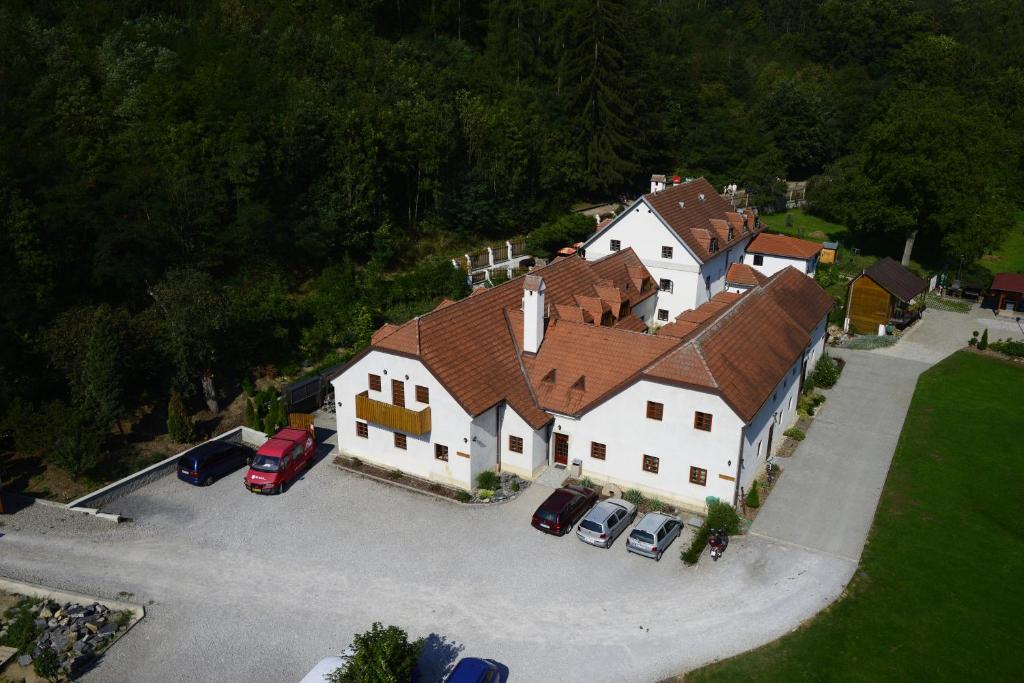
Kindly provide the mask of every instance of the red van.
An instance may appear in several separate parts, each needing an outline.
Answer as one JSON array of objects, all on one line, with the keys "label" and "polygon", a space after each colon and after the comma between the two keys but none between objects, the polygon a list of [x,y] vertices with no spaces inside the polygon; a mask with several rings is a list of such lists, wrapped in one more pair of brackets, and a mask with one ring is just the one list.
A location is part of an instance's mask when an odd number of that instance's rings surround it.
[{"label": "red van", "polygon": [[306,468],[311,464],[315,450],[314,432],[312,426],[308,429],[300,429],[288,427],[282,429],[259,448],[245,477],[245,486],[251,492],[268,494],[279,493]]}]

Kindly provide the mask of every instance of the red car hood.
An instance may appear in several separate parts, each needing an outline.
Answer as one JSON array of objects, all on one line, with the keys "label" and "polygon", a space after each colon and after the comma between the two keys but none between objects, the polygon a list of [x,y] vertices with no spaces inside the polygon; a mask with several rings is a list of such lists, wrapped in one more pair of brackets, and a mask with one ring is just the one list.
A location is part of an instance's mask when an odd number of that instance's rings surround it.
[{"label": "red car hood", "polygon": [[245,478],[247,482],[252,483],[264,484],[269,483],[276,483],[279,477],[279,473],[265,472],[250,469],[247,473]]}]

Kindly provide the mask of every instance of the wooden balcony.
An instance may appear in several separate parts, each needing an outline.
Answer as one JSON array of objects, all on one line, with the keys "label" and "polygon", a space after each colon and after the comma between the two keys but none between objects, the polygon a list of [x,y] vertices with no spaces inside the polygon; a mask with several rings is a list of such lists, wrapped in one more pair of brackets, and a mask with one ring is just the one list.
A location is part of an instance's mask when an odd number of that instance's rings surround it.
[{"label": "wooden balcony", "polygon": [[409,409],[369,398],[368,391],[356,395],[356,415],[359,419],[403,433],[419,436],[431,430],[431,411],[429,406],[419,411]]}]

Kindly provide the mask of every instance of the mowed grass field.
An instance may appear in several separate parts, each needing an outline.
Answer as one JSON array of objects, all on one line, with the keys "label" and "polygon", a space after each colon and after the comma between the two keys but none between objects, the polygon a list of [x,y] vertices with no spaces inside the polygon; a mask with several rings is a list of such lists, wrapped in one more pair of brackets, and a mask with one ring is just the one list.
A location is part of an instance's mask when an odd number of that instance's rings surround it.
[{"label": "mowed grass field", "polygon": [[1019,654],[1024,635],[1024,423],[1021,398],[1024,393],[1024,366],[968,352],[958,352],[921,376],[900,439],[860,567],[842,599],[797,631],[765,647],[688,674],[686,681],[830,681],[1021,680]]}]

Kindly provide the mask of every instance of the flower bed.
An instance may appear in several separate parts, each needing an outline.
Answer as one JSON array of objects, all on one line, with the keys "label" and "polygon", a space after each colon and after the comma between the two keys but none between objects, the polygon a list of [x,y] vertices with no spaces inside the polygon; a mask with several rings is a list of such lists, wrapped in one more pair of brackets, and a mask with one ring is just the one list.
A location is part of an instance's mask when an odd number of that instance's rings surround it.
[{"label": "flower bed", "polygon": [[480,490],[473,494],[461,489],[420,478],[395,469],[390,469],[366,462],[355,457],[339,455],[335,457],[333,463],[342,469],[387,484],[392,484],[408,489],[448,499],[457,502],[483,504],[502,502],[514,498],[529,486],[529,482],[509,473],[498,474],[500,486],[480,496]]}]

